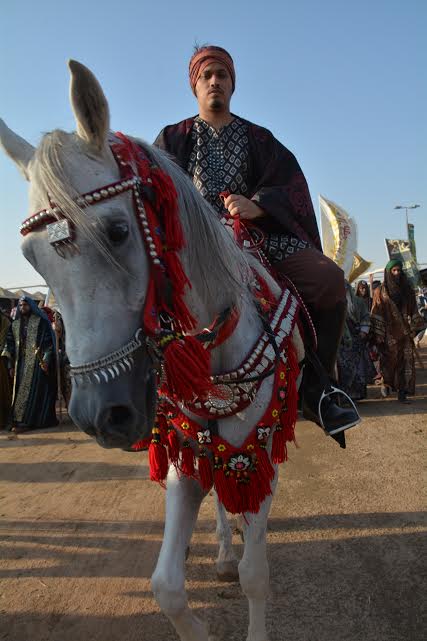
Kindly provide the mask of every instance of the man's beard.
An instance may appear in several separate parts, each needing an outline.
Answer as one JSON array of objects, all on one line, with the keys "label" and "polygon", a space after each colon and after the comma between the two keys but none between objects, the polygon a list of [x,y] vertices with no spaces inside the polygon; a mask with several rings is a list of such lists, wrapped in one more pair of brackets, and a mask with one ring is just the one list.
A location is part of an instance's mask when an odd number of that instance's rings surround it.
[{"label": "man's beard", "polygon": [[219,111],[223,109],[223,102],[221,99],[217,98],[213,98],[213,99],[210,104],[210,107],[212,110]]}]

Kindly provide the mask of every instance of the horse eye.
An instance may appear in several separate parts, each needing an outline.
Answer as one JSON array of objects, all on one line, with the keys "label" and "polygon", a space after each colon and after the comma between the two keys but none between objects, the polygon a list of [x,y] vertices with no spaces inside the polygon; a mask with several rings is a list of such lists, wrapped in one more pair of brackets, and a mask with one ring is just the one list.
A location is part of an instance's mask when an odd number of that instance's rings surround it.
[{"label": "horse eye", "polygon": [[114,222],[109,225],[107,232],[109,239],[112,243],[116,245],[120,244],[125,241],[128,236],[129,232],[129,228],[127,222]]}]

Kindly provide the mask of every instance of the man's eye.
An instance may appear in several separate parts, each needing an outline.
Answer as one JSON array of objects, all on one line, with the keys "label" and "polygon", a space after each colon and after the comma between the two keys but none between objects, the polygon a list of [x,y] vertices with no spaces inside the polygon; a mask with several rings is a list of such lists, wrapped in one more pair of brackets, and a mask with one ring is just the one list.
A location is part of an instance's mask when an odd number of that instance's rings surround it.
[{"label": "man's eye", "polygon": [[109,225],[107,232],[108,236],[111,243],[115,245],[119,245],[125,241],[129,234],[129,228],[127,223],[123,222],[114,222]]}]

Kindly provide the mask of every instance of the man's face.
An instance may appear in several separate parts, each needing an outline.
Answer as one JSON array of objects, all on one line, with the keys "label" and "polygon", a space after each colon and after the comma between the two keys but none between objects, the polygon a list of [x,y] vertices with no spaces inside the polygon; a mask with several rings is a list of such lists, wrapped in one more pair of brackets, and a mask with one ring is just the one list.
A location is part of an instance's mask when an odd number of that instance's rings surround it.
[{"label": "man's face", "polygon": [[232,93],[232,79],[226,67],[219,63],[212,63],[205,68],[197,81],[195,90],[199,106],[202,111],[221,111],[228,110]]},{"label": "man's face", "polygon": [[19,304],[19,308],[21,315],[26,316],[27,316],[30,314],[31,310],[29,304],[25,301],[20,301]]},{"label": "man's face", "polygon": [[401,272],[402,271],[400,266],[395,266],[391,269],[391,273],[393,277],[397,280],[400,278]]}]

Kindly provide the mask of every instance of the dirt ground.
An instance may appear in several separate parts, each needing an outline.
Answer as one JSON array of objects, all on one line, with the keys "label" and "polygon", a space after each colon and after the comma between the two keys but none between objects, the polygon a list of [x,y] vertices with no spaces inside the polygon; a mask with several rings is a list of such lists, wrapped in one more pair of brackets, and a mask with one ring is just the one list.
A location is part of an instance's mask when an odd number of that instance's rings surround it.
[{"label": "dirt ground", "polygon": [[[426,369],[418,369],[417,393],[411,405],[400,405],[394,400],[381,400],[378,388],[370,387],[368,400],[360,404],[363,424],[349,433],[345,452],[315,426],[301,421],[296,428],[300,449],[294,449],[282,475],[273,505],[268,536],[271,579],[268,620],[271,641],[423,641],[426,637],[425,617],[426,573],[425,463],[427,419],[427,344],[420,351]],[[173,641],[177,638],[170,624],[160,612],[150,592],[150,579],[161,543],[164,511],[163,490],[148,479],[146,455],[103,450],[65,420],[57,429],[16,436],[0,434],[0,639],[11,641]],[[221,640],[242,641],[246,638],[247,606],[239,585],[218,583],[213,562],[216,553],[213,501],[210,497],[203,503],[188,562],[188,588],[192,606],[210,621],[211,628]],[[241,551],[239,536],[235,537],[236,548]]]}]

